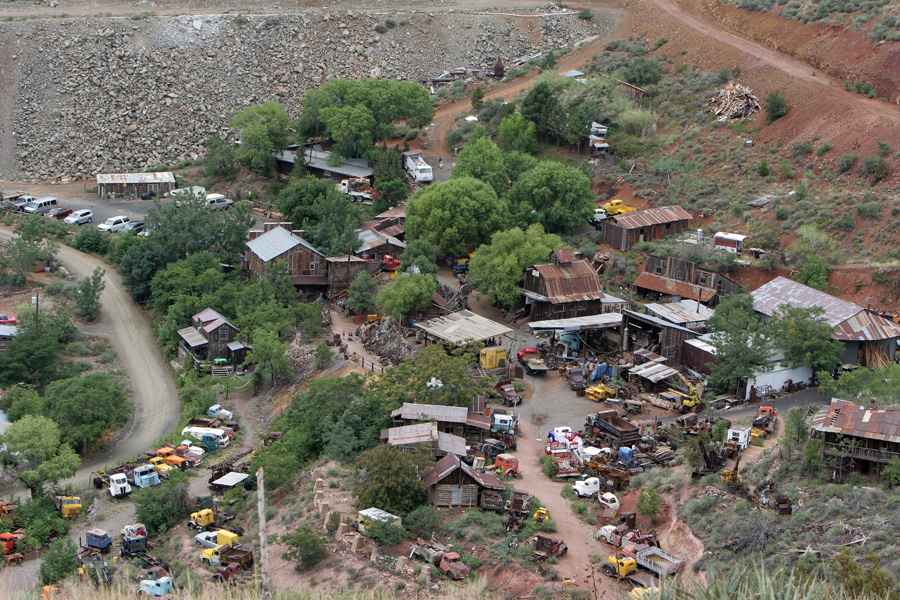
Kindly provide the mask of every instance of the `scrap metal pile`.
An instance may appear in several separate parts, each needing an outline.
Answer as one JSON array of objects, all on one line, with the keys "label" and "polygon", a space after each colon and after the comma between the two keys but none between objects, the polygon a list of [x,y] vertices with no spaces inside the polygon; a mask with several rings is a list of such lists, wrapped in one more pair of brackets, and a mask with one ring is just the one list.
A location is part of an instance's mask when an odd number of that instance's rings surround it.
[{"label": "scrap metal pile", "polygon": [[378,356],[381,360],[382,365],[391,365],[396,366],[416,353],[415,346],[407,340],[402,329],[391,324],[394,320],[382,319],[369,325],[362,326],[360,330],[360,338],[363,345],[368,351]]},{"label": "scrap metal pile", "polygon": [[757,98],[753,94],[750,88],[732,82],[716,92],[717,93],[706,102],[706,111],[715,114],[718,120],[727,120],[744,118],[760,110],[760,105]]}]

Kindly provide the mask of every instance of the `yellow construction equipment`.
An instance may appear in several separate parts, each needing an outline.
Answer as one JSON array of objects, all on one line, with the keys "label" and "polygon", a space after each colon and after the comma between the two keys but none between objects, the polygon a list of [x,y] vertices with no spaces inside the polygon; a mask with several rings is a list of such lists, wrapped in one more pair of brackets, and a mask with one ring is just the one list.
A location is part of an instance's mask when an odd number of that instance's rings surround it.
[{"label": "yellow construction equipment", "polygon": [[500,346],[491,346],[481,350],[479,354],[479,362],[482,368],[487,369],[493,369],[501,367],[505,367],[508,361],[508,357],[507,348]]},{"label": "yellow construction equipment", "polygon": [[587,387],[585,391],[585,397],[595,402],[601,402],[616,396],[618,389],[607,386],[603,382]]},{"label": "yellow construction equipment", "polygon": [[738,454],[734,469],[730,470],[725,470],[721,472],[721,476],[728,489],[733,492],[740,488],[742,484],[739,474],[739,466],[742,454]]},{"label": "yellow construction equipment", "polygon": [[541,507],[535,511],[532,518],[533,522],[537,524],[541,524],[550,519],[549,511],[545,507]]},{"label": "yellow construction equipment", "polygon": [[682,413],[695,412],[699,412],[702,407],[702,403],[694,385],[689,382],[680,372],[677,376],[681,384],[687,391],[687,393],[681,391],[670,387],[668,391],[678,395],[682,397],[681,410]]},{"label": "yellow construction equipment", "polygon": [[638,209],[625,205],[623,201],[619,199],[614,199],[600,206],[600,208],[606,211],[608,216],[612,216],[629,213],[638,211],[636,210]]}]

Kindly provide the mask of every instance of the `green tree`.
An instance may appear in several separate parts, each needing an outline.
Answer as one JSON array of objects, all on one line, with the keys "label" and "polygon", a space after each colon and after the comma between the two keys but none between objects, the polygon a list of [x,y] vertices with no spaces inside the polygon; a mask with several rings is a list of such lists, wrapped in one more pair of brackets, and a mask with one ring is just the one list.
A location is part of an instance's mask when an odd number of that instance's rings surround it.
[{"label": "green tree", "polygon": [[[296,455],[288,450],[286,442],[280,440],[267,447],[261,448],[254,453],[251,470],[253,472],[260,468],[264,469],[266,489],[272,491],[284,486],[293,486],[296,475],[301,471],[303,465]],[[289,439],[294,438],[295,434],[289,432],[284,435]]]},{"label": "green tree", "polygon": [[234,157],[237,162],[249,169],[258,170],[265,176],[273,176],[276,172],[275,154],[282,152],[287,148],[290,138],[291,120],[283,106],[278,102],[270,101],[254,106],[250,106],[240,110],[229,120],[229,127],[240,134],[241,144],[234,149]]},{"label": "green tree", "polygon": [[291,344],[281,342],[276,332],[267,328],[261,328],[254,331],[251,337],[252,341],[252,348],[247,354],[245,364],[257,364],[258,372],[263,376],[275,378],[280,375],[290,373],[291,367],[290,360],[286,353]]},{"label": "green tree", "polygon": [[427,452],[422,451],[411,454],[402,452],[388,445],[380,445],[360,455],[356,465],[365,471],[363,482],[354,492],[357,505],[361,507],[376,507],[402,517],[425,502],[425,487],[420,475],[421,471],[431,465],[431,459]]},{"label": "green tree", "polygon": [[546,135],[549,131],[549,123],[555,100],[553,94],[549,85],[546,81],[542,81],[533,87],[522,102],[521,112],[524,117],[535,124],[538,132]]},{"label": "green tree", "polygon": [[384,182],[399,180],[405,182],[406,176],[401,162],[402,158],[400,152],[395,148],[391,148],[383,145],[373,149],[369,154],[369,160],[373,166],[373,178],[376,185],[380,187]]},{"label": "green tree", "polygon": [[76,544],[71,538],[60,538],[51,544],[43,555],[39,571],[42,585],[51,585],[59,583],[73,575],[81,565]]},{"label": "green tree", "polygon": [[108,252],[112,240],[108,234],[94,227],[80,227],[76,233],[71,243],[73,247],[83,252],[93,253],[102,256]]},{"label": "green tree", "polygon": [[11,239],[6,248],[6,256],[5,261],[13,276],[12,284],[19,286],[24,285],[27,279],[27,275],[42,263],[52,260],[58,250],[58,244],[50,240],[43,240],[45,232],[43,226],[46,220],[40,214],[21,217],[19,225],[19,234]]},{"label": "green tree", "polygon": [[484,105],[484,91],[482,86],[476,86],[473,90],[471,96],[471,102],[473,110],[478,111],[482,109]]},{"label": "green tree", "polygon": [[345,255],[360,247],[361,242],[356,231],[357,226],[362,222],[362,218],[357,208],[346,195],[333,188],[315,200],[311,208],[312,217],[305,225],[309,241],[321,252],[327,256]]},{"label": "green tree", "polygon": [[74,299],[77,315],[87,321],[93,321],[99,314],[102,306],[99,300],[100,295],[105,287],[105,283],[102,279],[106,271],[100,267],[96,267],[91,276],[83,279],[76,287]]},{"label": "green tree", "polygon": [[81,465],[81,460],[68,444],[62,443],[58,425],[47,417],[36,415],[26,415],[11,425],[0,437],[0,447],[4,463],[21,483],[29,489],[32,500],[37,498],[42,494],[44,482],[54,484],[61,479],[73,476]]},{"label": "green tree", "polygon": [[401,256],[401,264],[399,268],[400,272],[406,272],[412,268],[416,269],[420,273],[437,276],[438,268],[434,247],[425,240],[417,239],[409,242]]},{"label": "green tree", "polygon": [[900,483],[900,457],[894,457],[888,464],[884,466],[881,473],[883,481],[891,487],[897,487]]},{"label": "green tree", "polygon": [[895,577],[881,568],[881,557],[874,552],[867,553],[864,558],[868,566],[864,568],[863,563],[859,558],[852,555],[850,548],[844,547],[828,562],[828,570],[850,598],[896,598],[894,587]]},{"label": "green tree", "polygon": [[160,485],[139,490],[133,496],[136,520],[146,525],[150,534],[154,535],[164,532],[187,519],[190,514],[190,508],[192,504],[188,477],[183,471],[175,470],[170,473],[168,478]]},{"label": "green tree", "polygon": [[321,342],[316,345],[315,358],[315,365],[318,370],[326,367],[334,361],[334,354],[325,342]]},{"label": "green tree", "polygon": [[298,227],[302,227],[306,221],[314,218],[313,206],[318,199],[323,197],[330,191],[335,189],[334,180],[317,178],[311,175],[300,177],[291,177],[287,184],[278,194],[275,203],[280,213],[286,217]]},{"label": "green tree", "polygon": [[822,291],[827,291],[829,286],[827,278],[828,274],[828,266],[820,256],[811,256],[803,265],[800,269],[795,278],[796,281]]},{"label": "green tree", "polygon": [[823,443],[822,439],[811,438],[806,443],[804,447],[804,464],[808,473],[820,473],[825,467],[823,452]]},{"label": "green tree", "polygon": [[348,289],[348,297],[347,301],[349,305],[354,307],[362,313],[369,314],[376,306],[375,300],[378,290],[378,282],[368,273],[362,270],[351,282]]},{"label": "green tree", "polygon": [[768,125],[787,114],[787,105],[785,95],[781,92],[777,90],[772,90],[766,97],[764,101],[766,114],[766,121]]},{"label": "green tree", "polygon": [[566,232],[587,222],[588,218],[593,214],[595,195],[590,187],[590,181],[584,173],[574,168],[552,161],[545,161],[540,163],[533,169],[521,175],[508,195],[518,222],[530,223],[535,222],[541,223],[546,231],[553,233]]},{"label": "green tree", "polygon": [[220,135],[216,134],[208,138],[204,144],[206,151],[206,155],[202,172],[206,176],[228,180],[233,180],[236,174],[236,165],[233,146]]},{"label": "green tree", "polygon": [[784,350],[785,356],[782,362],[791,368],[807,366],[815,372],[832,369],[844,353],[844,345],[832,337],[833,327],[827,323],[823,316],[825,312],[821,307],[803,308],[783,304],[778,309],[769,324],[773,340],[777,347]]},{"label": "green tree", "polygon": [[[29,308],[18,311],[18,335],[9,342],[0,362],[0,387],[8,387],[20,383],[44,385],[59,377],[63,362],[61,354],[63,344],[58,335],[54,335],[53,323],[45,320],[48,314],[41,310],[39,330],[35,324]],[[26,315],[30,318],[30,323],[25,319]]]},{"label": "green tree", "polygon": [[421,538],[430,539],[433,534],[440,534],[442,529],[442,525],[440,517],[432,506],[425,505],[415,509],[408,514],[403,520],[404,526],[414,535]]},{"label": "green tree", "polygon": [[508,175],[503,160],[503,153],[497,145],[485,135],[474,139],[466,144],[458,155],[451,179],[472,177],[490,185],[498,196],[502,196],[509,190],[510,184]]},{"label": "green tree", "polygon": [[403,527],[395,522],[381,521],[375,520],[366,527],[366,531],[367,535],[374,539],[377,545],[385,547],[394,546],[400,543],[405,535],[405,531]]},{"label": "green tree", "polygon": [[545,233],[543,226],[537,223],[532,225],[525,231],[517,227],[509,230],[494,233],[490,244],[480,246],[475,252],[469,264],[469,280],[474,287],[487,296],[492,304],[497,303],[511,307],[520,297],[526,269],[535,265],[549,262],[551,251],[566,247],[561,238],[555,234]]},{"label": "green tree", "polygon": [[96,443],[113,429],[125,425],[131,416],[133,405],[126,395],[125,390],[112,375],[105,373],[91,373],[82,377],[72,377],[56,381],[48,385],[45,392],[43,414],[48,415],[60,425],[63,443],[71,444],[75,448],[80,448],[80,452],[83,456],[92,444]]},{"label": "green tree", "polygon": [[279,536],[277,541],[287,546],[288,550],[281,555],[283,559],[296,562],[295,570],[300,571],[311,569],[321,562],[327,555],[328,538],[322,534],[315,531],[308,525],[299,526],[294,532]]},{"label": "green tree", "polygon": [[503,158],[507,176],[511,184],[515,184],[523,173],[527,172],[536,167],[539,162],[537,158],[531,155],[515,151],[504,153]]},{"label": "green tree", "polygon": [[805,416],[805,412],[802,408],[794,407],[789,412],[785,423],[785,427],[782,439],[782,443],[786,451],[788,461],[792,460],[794,450],[802,448],[805,444],[809,437],[809,427],[806,422]]},{"label": "green tree", "polygon": [[379,196],[373,200],[372,210],[377,214],[383,212],[390,208],[406,201],[409,196],[409,190],[407,186],[405,178],[398,178],[377,183],[377,191]]},{"label": "green tree", "polygon": [[803,264],[814,257],[818,257],[827,264],[836,264],[840,262],[844,251],[829,233],[823,231],[814,225],[802,225],[796,230],[797,240],[791,245],[789,250],[792,258]]},{"label": "green tree", "polygon": [[21,386],[17,386],[6,391],[3,397],[3,403],[2,407],[10,421],[15,422],[27,415],[42,415],[43,402],[38,392],[30,388]]},{"label": "green tree", "polygon": [[654,58],[637,57],[623,70],[623,78],[628,82],[638,86],[658,83],[662,76],[661,66],[658,60]]},{"label": "green tree", "polygon": [[452,253],[457,256],[464,256],[472,248],[488,241],[493,233],[503,228],[508,219],[509,208],[506,200],[499,198],[488,184],[470,177],[458,177],[454,176],[449,181],[434,184],[412,196],[407,206],[407,240],[421,239],[433,246],[440,246],[443,254]]},{"label": "green tree", "polygon": [[659,496],[656,488],[651,486],[645,489],[641,489],[636,505],[637,512],[642,515],[648,517],[655,522],[662,504],[662,500]]},{"label": "green tree", "polygon": [[852,371],[842,373],[838,379],[834,379],[825,373],[820,373],[818,378],[820,382],[820,393],[831,398],[852,398],[864,403],[870,402],[890,406],[900,405],[900,365],[892,364],[886,368],[875,370],[864,367],[858,368]]},{"label": "green tree", "polygon": [[376,302],[383,309],[384,313],[400,320],[411,312],[427,307],[436,289],[437,285],[433,276],[425,274],[410,275],[401,274],[377,296]]},{"label": "green tree", "polygon": [[344,462],[352,462],[362,452],[380,443],[380,434],[381,428],[388,416],[387,409],[380,396],[367,394],[352,400],[337,420],[327,424],[324,434],[325,446],[324,453],[327,458]]},{"label": "green tree", "polygon": [[753,307],[753,298],[748,294],[735,294],[724,299],[718,306],[715,315],[707,322],[709,329],[713,331],[712,340],[716,347],[716,361],[707,365],[711,371],[709,379],[711,386],[722,392],[736,388],[747,378],[758,372],[770,371],[774,364],[770,362],[772,355],[771,344],[766,335],[765,328],[759,319]]},{"label": "green tree", "polygon": [[514,151],[529,154],[535,154],[538,148],[536,134],[536,127],[534,123],[525,119],[522,114],[517,112],[503,119],[500,124],[497,137],[497,144],[503,151],[508,152]]}]

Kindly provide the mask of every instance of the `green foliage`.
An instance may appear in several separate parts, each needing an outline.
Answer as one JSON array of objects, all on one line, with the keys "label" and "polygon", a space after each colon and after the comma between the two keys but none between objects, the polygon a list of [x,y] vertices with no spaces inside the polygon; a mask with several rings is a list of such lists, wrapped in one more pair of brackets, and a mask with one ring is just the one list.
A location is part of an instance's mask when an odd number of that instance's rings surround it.
[{"label": "green foliage", "polygon": [[828,274],[828,266],[820,256],[811,256],[803,265],[796,275],[795,280],[801,283],[822,291],[827,291],[829,286],[827,278]]},{"label": "green foliage", "polygon": [[291,344],[281,342],[277,333],[271,329],[260,328],[253,331],[252,338],[252,349],[246,354],[245,365],[256,364],[259,373],[264,376],[276,377],[290,373],[291,364],[286,352]]},{"label": "green foliage", "polygon": [[805,417],[805,412],[802,408],[794,407],[789,412],[786,419],[784,433],[781,440],[782,445],[785,450],[787,460],[792,460],[792,456],[795,450],[804,447],[809,437],[809,427],[806,422]]},{"label": "green foliage", "polygon": [[662,77],[661,64],[654,58],[637,57],[627,66],[623,72],[623,78],[628,82],[638,86],[653,84],[658,83]]},{"label": "green foliage", "polygon": [[870,552],[865,555],[865,561],[869,566],[864,567],[861,560],[851,554],[850,548],[844,547],[828,563],[829,571],[848,595],[853,598],[891,598],[896,596],[894,589],[894,576],[881,569],[881,557],[874,552]]},{"label": "green foliage", "polygon": [[333,180],[317,178],[311,175],[300,177],[291,177],[287,185],[278,193],[275,202],[279,212],[295,224],[298,228],[303,227],[306,222],[314,218],[314,212],[313,207],[317,201],[333,190],[338,193]]},{"label": "green foliage", "polygon": [[846,153],[839,156],[836,163],[839,174],[842,174],[850,170],[856,162],[858,157],[855,153]]},{"label": "green foliage", "polygon": [[284,151],[288,146],[290,135],[290,118],[282,105],[278,102],[269,101],[259,105],[246,107],[236,113],[229,121],[229,127],[240,134],[241,144],[235,148],[233,152],[236,162],[250,169],[259,171],[266,176],[272,176],[276,174],[274,154]]},{"label": "green foliage", "polygon": [[355,229],[363,220],[358,208],[347,195],[341,193],[336,189],[332,187],[323,195],[316,198],[311,208],[311,219],[304,223],[309,241],[321,252],[327,256],[334,256],[347,253],[358,248],[362,244]]},{"label": "green foliage", "polygon": [[660,144],[658,140],[644,138],[633,135],[621,133],[611,133],[608,137],[612,153],[617,156],[624,158],[634,158],[651,154],[659,148]]},{"label": "green foliage", "polygon": [[236,172],[236,164],[233,146],[225,139],[219,135],[214,135],[205,140],[206,155],[202,172],[204,176],[228,180],[234,179]]},{"label": "green foliage", "polygon": [[584,224],[593,213],[595,196],[590,187],[590,181],[584,173],[574,168],[553,161],[543,161],[534,168],[522,174],[509,193],[509,199],[518,222],[525,223],[540,223],[548,233],[562,233]]},{"label": "green foliage", "polygon": [[287,546],[288,550],[282,555],[283,559],[296,562],[295,570],[300,571],[311,569],[320,563],[327,555],[328,538],[312,529],[309,525],[304,525],[298,527],[294,532],[279,536],[278,541]]},{"label": "green foliage", "polygon": [[532,225],[525,231],[517,227],[509,230],[493,233],[490,245],[481,245],[475,252],[469,264],[469,280],[474,287],[487,296],[490,302],[510,306],[520,298],[525,269],[534,265],[548,262],[552,251],[566,246],[557,234],[545,233],[542,225],[537,223]]},{"label": "green foliage", "polygon": [[83,252],[94,253],[103,256],[108,252],[111,240],[111,236],[95,227],[88,226],[84,226],[78,229],[72,240],[72,246],[77,249]]},{"label": "green foliage", "polygon": [[862,175],[871,177],[871,183],[874,184],[885,178],[890,172],[890,167],[886,160],[879,156],[869,156],[864,158],[860,167],[860,171]]},{"label": "green foliage", "polygon": [[362,270],[351,282],[348,289],[348,305],[355,307],[359,312],[368,314],[372,312],[376,306],[375,299],[378,289],[378,282],[366,272]]},{"label": "green foliage", "polygon": [[549,478],[554,478],[556,474],[556,464],[552,456],[542,455],[540,459],[541,461],[541,472]]},{"label": "green foliage", "polygon": [[753,308],[752,297],[748,294],[736,294],[724,299],[717,308],[716,313],[708,322],[709,329],[713,331],[712,338],[717,349],[716,361],[708,365],[711,371],[709,379],[711,386],[721,392],[736,388],[743,380],[756,372],[769,370],[773,367],[769,361],[771,353],[771,345],[765,334],[764,327]]},{"label": "green foliage", "polygon": [[638,513],[649,518],[655,522],[662,504],[662,500],[659,496],[656,487],[650,487],[641,489],[636,505],[636,509]]},{"label": "green foliage", "polygon": [[762,159],[758,167],[757,171],[759,176],[766,177],[772,172],[766,160]]},{"label": "green foliage", "polygon": [[426,274],[411,275],[401,274],[377,296],[376,302],[382,309],[385,314],[401,319],[410,313],[427,307],[437,287],[434,277]]},{"label": "green foliage", "polygon": [[790,252],[799,263],[803,264],[814,257],[818,257],[827,264],[835,264],[839,262],[843,254],[843,249],[839,247],[836,241],[827,233],[822,231],[813,225],[801,225],[796,231],[798,238],[790,248]]},{"label": "green foliage", "polygon": [[833,148],[832,144],[826,141],[816,147],[816,155],[820,157],[822,156]]},{"label": "green foliage", "polygon": [[81,465],[81,460],[68,444],[61,443],[61,435],[58,425],[47,417],[35,415],[26,415],[11,425],[0,437],[0,446],[4,463],[17,479],[30,490],[32,499],[39,497],[45,482],[53,484],[59,480],[73,476]]},{"label": "green foliage", "polygon": [[864,403],[871,402],[876,402],[880,405],[893,406],[900,405],[900,365],[892,364],[886,368],[875,370],[863,367],[847,372],[842,373],[837,380],[823,374],[819,377],[821,393],[828,397],[847,398],[855,398]]},{"label": "green foliage", "polygon": [[478,111],[484,106],[484,90],[482,86],[476,86],[473,90],[471,96],[471,102],[473,110]]},{"label": "green foliage", "polygon": [[253,454],[252,471],[262,468],[265,474],[265,484],[267,490],[274,490],[284,486],[292,486],[296,475],[300,472],[302,464],[296,455],[288,451],[286,442],[278,441],[267,447],[259,449]]},{"label": "green foliage", "polygon": [[93,373],[80,377],[73,377],[56,381],[48,385],[44,394],[43,413],[59,424],[63,442],[80,449],[82,455],[86,453],[91,445],[96,443],[116,428],[127,423],[131,415],[133,404],[126,396],[124,388],[118,383],[112,375],[105,373]]},{"label": "green foliage", "polygon": [[426,539],[430,539],[433,534],[440,534],[442,529],[441,521],[439,516],[432,506],[425,505],[417,508],[410,512],[403,521],[404,525],[413,535]]},{"label": "green foliage", "polygon": [[426,450],[410,454],[402,452],[388,445],[383,444],[365,452],[358,459],[357,466],[365,471],[364,482],[353,492],[358,506],[365,507],[376,507],[402,517],[425,502],[425,488],[419,472],[433,463]]},{"label": "green foliage", "polygon": [[394,546],[400,543],[405,535],[405,531],[403,527],[393,522],[389,522],[374,520],[366,527],[367,535],[375,540],[378,546]]},{"label": "green foliage", "polygon": [[900,485],[900,457],[894,457],[888,464],[884,466],[881,473],[882,479],[888,486],[893,487]]},{"label": "green foliage", "polygon": [[164,532],[189,517],[191,504],[189,482],[187,475],[178,469],[170,473],[168,478],[160,485],[136,491],[132,496],[135,507],[135,515],[137,520],[148,527],[148,532],[153,535]]},{"label": "green foliage", "polygon": [[5,392],[2,401],[3,401],[2,408],[11,422],[17,421],[26,415],[42,415],[43,401],[37,391],[27,387],[17,386]]},{"label": "green foliage", "polygon": [[30,311],[18,311],[18,335],[7,343],[7,348],[0,363],[0,386],[7,387],[20,383],[30,383],[44,385],[60,377],[62,363],[61,352],[62,344],[57,336],[51,335],[50,326],[42,319],[47,315],[41,314],[40,321],[40,331],[37,331],[34,322],[27,326],[23,321],[23,314],[30,314]]},{"label": "green foliage", "polygon": [[81,565],[78,555],[78,548],[73,540],[69,538],[60,538],[51,544],[43,555],[39,571],[41,583],[45,585],[57,584],[74,574]]},{"label": "green foliage", "polygon": [[521,113],[516,112],[501,121],[497,135],[497,145],[505,152],[519,152],[527,154],[535,154],[538,150],[535,124],[525,119]]},{"label": "green foliage", "polygon": [[831,337],[832,328],[824,319],[824,309],[817,306],[810,309],[794,307],[783,303],[778,309],[769,324],[769,329],[777,347],[784,350],[785,356],[782,362],[791,368],[805,366],[810,368],[815,372],[832,369],[839,360],[844,350],[843,344]]},{"label": "green foliage", "polygon": [[434,184],[412,196],[407,206],[407,236],[409,240],[423,239],[433,246],[441,246],[443,252],[461,256],[467,254],[468,250],[488,241],[494,232],[503,228],[508,218],[509,209],[507,201],[498,197],[494,190],[487,184],[472,177],[460,177],[456,174],[448,181]]},{"label": "green foliage", "polygon": [[325,342],[321,342],[316,346],[315,357],[315,366],[317,369],[321,369],[329,365],[333,362],[335,357],[334,354]]},{"label": "green foliage", "polygon": [[765,107],[767,125],[782,117],[786,114],[788,109],[784,93],[777,90],[772,90],[766,97],[764,101]]},{"label": "green foliage", "polygon": [[433,246],[424,240],[419,239],[410,241],[400,257],[401,261],[399,269],[402,272],[407,272],[411,269],[413,269],[412,273],[421,273],[436,276],[438,271],[437,261],[435,251]]},{"label": "green foliage", "polygon": [[888,143],[880,140],[876,140],[879,148],[879,155],[883,157],[888,156],[891,152],[891,145]]},{"label": "green foliage", "polygon": [[528,120],[534,123],[539,133],[545,134],[549,132],[549,125],[555,102],[549,85],[546,81],[542,81],[533,86],[523,101],[521,107],[521,114]]},{"label": "green foliage", "polygon": [[102,306],[98,298],[105,287],[103,277],[106,271],[97,266],[90,277],[82,279],[76,287],[74,297],[74,301],[76,308],[76,314],[83,319],[87,321],[93,321],[99,314]]},{"label": "green foliage", "polygon": [[792,145],[792,151],[791,155],[795,158],[805,156],[809,154],[812,150],[812,144],[808,141],[800,141],[802,142],[797,142]]},{"label": "green foliage", "polygon": [[458,155],[451,180],[471,177],[486,183],[491,186],[498,196],[504,195],[508,190],[510,185],[508,176],[504,167],[502,150],[491,139],[485,136],[480,136],[469,142]]},{"label": "green foliage", "polygon": [[[622,134],[642,137],[648,136],[655,131],[656,116],[652,111],[641,108],[631,108],[624,110],[615,117],[615,121],[619,128],[619,130]],[[702,146],[695,146],[695,154],[698,147],[702,151]]]},{"label": "green foliage", "polygon": [[41,214],[21,216],[18,224],[19,235],[13,237],[7,245],[4,262],[12,273],[11,282],[18,287],[25,284],[28,274],[41,264],[52,260],[58,250],[58,244],[49,239],[44,240],[46,220]]},{"label": "green foliage", "polygon": [[588,20],[592,19],[594,15],[591,11],[587,9],[584,9],[578,13],[578,18],[584,20]]}]

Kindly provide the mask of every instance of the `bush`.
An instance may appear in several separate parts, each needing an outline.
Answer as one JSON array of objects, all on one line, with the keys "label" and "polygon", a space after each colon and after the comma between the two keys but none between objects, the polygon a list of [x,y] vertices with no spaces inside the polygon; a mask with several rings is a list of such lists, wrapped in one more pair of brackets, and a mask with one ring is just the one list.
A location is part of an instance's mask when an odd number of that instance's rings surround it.
[{"label": "bush", "polygon": [[78,549],[73,540],[69,538],[61,538],[51,544],[43,556],[40,571],[41,584],[52,585],[60,582],[76,572],[81,563],[78,557]]},{"label": "bush", "polygon": [[404,520],[405,527],[414,535],[418,537],[429,538],[433,533],[439,534],[441,530],[441,524],[440,519],[433,507],[425,505],[418,508],[410,512]]},{"label": "bush", "polygon": [[334,354],[324,341],[316,345],[315,356],[315,366],[317,369],[321,369],[332,363],[334,359]]},{"label": "bush", "polygon": [[145,524],[152,535],[165,531],[177,523],[188,517],[190,513],[189,504],[189,488],[187,475],[177,470],[170,473],[169,477],[163,484],[138,491],[134,495],[135,514],[138,521]]},{"label": "bush", "polygon": [[888,155],[891,151],[891,146],[889,143],[878,140],[876,140],[879,147],[879,155],[883,157]]},{"label": "bush", "polygon": [[771,169],[766,160],[764,159],[759,163],[758,170],[758,174],[763,177],[767,176],[771,173]]},{"label": "bush", "polygon": [[792,145],[792,157],[795,158],[807,155],[812,151],[811,143],[807,141],[797,142]]},{"label": "bush", "polygon": [[392,522],[373,520],[366,528],[367,535],[373,538],[379,546],[394,546],[400,543],[405,536],[405,531],[403,527]]},{"label": "bush", "polygon": [[822,156],[826,153],[832,149],[832,145],[828,142],[824,142],[816,148],[816,152],[817,156]]},{"label": "bush", "polygon": [[765,103],[766,117],[767,125],[782,117],[787,113],[787,106],[784,94],[777,90],[772,90],[766,97],[764,101]]},{"label": "bush", "polygon": [[776,219],[780,221],[784,221],[788,219],[789,213],[788,209],[784,207],[778,207],[775,212]]},{"label": "bush", "polygon": [[81,251],[101,255],[108,253],[109,245],[112,239],[110,235],[94,227],[83,227],[78,230],[73,239],[72,246]]},{"label": "bush", "polygon": [[592,19],[594,15],[593,14],[590,10],[586,9],[585,9],[580,12],[579,11],[578,17],[579,19],[588,20]]},{"label": "bush", "polygon": [[839,174],[845,173],[852,168],[858,158],[856,154],[852,153],[846,153],[839,156],[836,164]]},{"label": "bush", "polygon": [[315,532],[310,526],[303,524],[293,533],[279,536],[278,541],[286,545],[289,549],[282,557],[296,562],[295,570],[300,571],[312,568],[324,559],[327,553],[327,547],[328,539],[323,535]]},{"label": "bush", "polygon": [[888,175],[890,171],[888,163],[881,157],[875,156],[868,156],[863,159],[863,162],[860,166],[860,171],[863,175],[870,176],[872,183],[876,183]]},{"label": "bush", "polygon": [[544,455],[541,458],[542,467],[541,468],[542,472],[548,477],[551,478],[555,477],[556,473],[556,465],[554,460],[552,456]]},{"label": "bush", "polygon": [[658,83],[662,76],[661,67],[660,62],[653,58],[637,57],[623,70],[623,76],[628,82],[638,86]]}]

